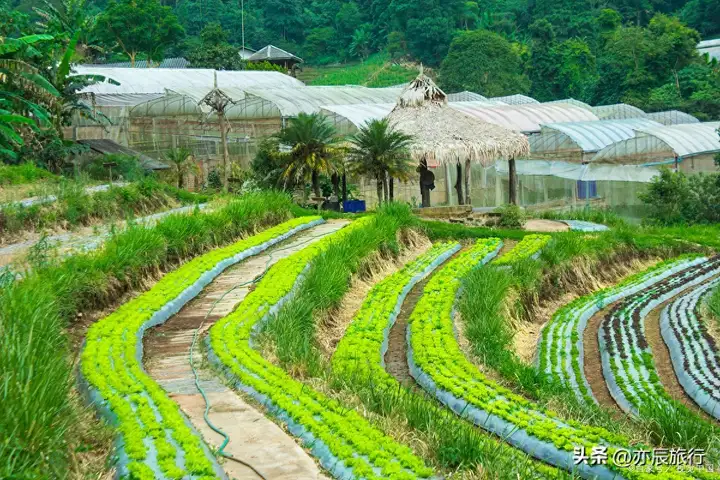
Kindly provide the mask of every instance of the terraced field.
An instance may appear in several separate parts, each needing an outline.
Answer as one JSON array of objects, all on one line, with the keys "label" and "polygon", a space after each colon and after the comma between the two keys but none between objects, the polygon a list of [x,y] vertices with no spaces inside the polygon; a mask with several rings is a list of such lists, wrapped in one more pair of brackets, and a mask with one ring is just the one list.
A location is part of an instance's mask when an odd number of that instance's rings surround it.
[{"label": "terraced field", "polygon": [[[338,303],[312,305],[312,298],[320,298],[315,269],[346,244],[368,235],[387,256],[404,244],[390,246],[372,233],[391,225],[390,236],[400,238],[413,221],[383,213],[350,221],[326,221],[319,217],[298,217],[191,260],[90,328],[82,351],[81,374],[89,398],[117,428],[116,465],[119,475],[134,478],[335,478],[344,479],[489,478],[711,479],[720,477],[697,462],[682,467],[657,461],[654,447],[676,447],[675,440],[636,435],[644,421],[670,411],[682,416],[683,424],[715,439],[720,371],[716,344],[704,321],[701,305],[720,282],[720,258],[696,254],[672,257],[558,308],[539,336],[535,366],[524,365],[548,389],[565,389],[589,412],[611,407],[636,429],[626,433],[600,420],[554,410],[546,397],[540,398],[475,356],[477,335],[464,336],[466,324],[457,302],[468,294],[466,279],[481,269],[510,277],[534,268],[542,273],[570,237],[528,234],[506,246],[500,230],[498,237],[435,242],[373,283],[352,315],[337,346],[316,368],[301,368],[302,358],[288,363],[269,326],[290,319],[283,309],[308,299],[306,322],[292,326],[297,343],[323,326],[313,320]],[[648,451],[643,464],[627,464],[617,452]],[[692,447],[706,449],[709,463],[717,461],[715,448],[685,435]],[[363,266],[327,270],[327,275],[363,275]],[[602,460],[584,461],[578,452],[605,452]]]}]

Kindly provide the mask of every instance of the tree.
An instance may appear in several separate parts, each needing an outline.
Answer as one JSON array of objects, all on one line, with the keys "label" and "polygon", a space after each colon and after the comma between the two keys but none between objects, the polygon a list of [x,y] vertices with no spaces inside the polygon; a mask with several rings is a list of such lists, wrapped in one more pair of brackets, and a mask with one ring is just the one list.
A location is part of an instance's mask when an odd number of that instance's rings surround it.
[{"label": "tree", "polygon": [[363,61],[367,59],[371,52],[371,34],[369,28],[366,26],[362,26],[354,32],[350,46],[351,53],[357,57],[360,57]]},{"label": "tree", "polygon": [[350,171],[355,174],[375,178],[379,203],[393,200],[393,179],[397,178],[403,181],[408,180],[414,171],[414,166],[410,158],[409,148],[414,138],[393,128],[387,119],[370,121],[367,125],[360,127],[359,132],[350,139],[351,146],[348,155],[348,166]]},{"label": "tree", "polygon": [[521,59],[509,42],[499,35],[488,31],[475,31],[462,33],[451,44],[449,53],[442,63],[439,75],[439,84],[447,91],[458,91],[469,90],[488,96],[498,96],[517,93],[526,93],[529,89],[529,80],[522,71]]},{"label": "tree", "polygon": [[116,45],[128,56],[133,67],[138,55],[143,54],[150,61],[158,62],[162,60],[166,48],[183,37],[184,31],[170,7],[163,6],[156,0],[110,0],[108,6],[98,19],[97,30],[98,36],[110,45]]},{"label": "tree", "polygon": [[176,177],[178,188],[183,188],[185,177],[190,174],[197,174],[198,170],[197,165],[194,163],[192,153],[189,149],[183,147],[169,150],[163,157],[170,165]]},{"label": "tree", "polygon": [[227,42],[228,35],[219,23],[209,23],[203,29],[200,34],[201,41],[199,45],[191,49],[188,53],[187,57],[191,65],[196,68],[210,68],[218,70],[241,70],[244,66],[244,61],[240,58],[238,49]]},{"label": "tree", "polygon": [[312,114],[300,113],[298,117],[290,119],[288,124],[276,137],[280,144],[290,148],[289,152],[281,153],[285,167],[283,175],[284,180],[306,181],[310,179],[315,197],[320,197],[319,174],[331,174],[337,170],[336,166],[338,154],[336,131],[326,118],[318,113]]},{"label": "tree", "polygon": [[91,49],[97,53],[103,50],[95,44],[94,34],[98,16],[91,13],[92,9],[87,0],[62,0],[58,6],[45,0],[43,8],[32,9],[40,16],[41,20],[38,24],[43,32],[57,37],[65,37],[69,40],[77,34],[79,35],[76,47],[76,57],[82,59],[89,56]]},{"label": "tree", "polygon": [[720,34],[720,3],[715,0],[690,0],[682,9],[679,17],[691,27],[697,30],[704,36],[711,36]]}]

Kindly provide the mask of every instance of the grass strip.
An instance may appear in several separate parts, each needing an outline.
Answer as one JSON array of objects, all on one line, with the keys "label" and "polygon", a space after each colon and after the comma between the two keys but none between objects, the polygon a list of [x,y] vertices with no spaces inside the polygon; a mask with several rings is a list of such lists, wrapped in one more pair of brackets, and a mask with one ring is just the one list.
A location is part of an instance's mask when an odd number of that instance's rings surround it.
[{"label": "grass strip", "polygon": [[290,218],[291,199],[283,194],[267,192],[245,196],[212,213],[174,216],[166,217],[153,228],[131,228],[111,238],[102,249],[68,258],[61,262],[33,270],[22,280],[5,287],[0,294],[0,402],[0,478],[63,478],[68,472],[71,449],[80,448],[73,425],[76,415],[70,398],[73,382],[70,350],[66,329],[76,321],[78,313],[101,309],[113,304],[126,291],[143,287],[143,282],[161,270],[171,268],[179,262],[268,226],[277,224]]}]

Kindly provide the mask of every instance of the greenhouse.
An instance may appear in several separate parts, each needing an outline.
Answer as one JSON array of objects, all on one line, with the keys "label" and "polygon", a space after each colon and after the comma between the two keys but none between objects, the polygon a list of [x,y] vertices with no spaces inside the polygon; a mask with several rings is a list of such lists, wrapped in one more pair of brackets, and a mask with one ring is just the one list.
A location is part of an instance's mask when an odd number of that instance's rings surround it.
[{"label": "greenhouse", "polygon": [[540,102],[533,98],[525,95],[519,94],[513,95],[489,98],[489,100],[502,103],[502,104],[511,105],[539,104]]},{"label": "greenhouse", "polygon": [[714,160],[715,155],[720,152],[720,138],[717,131],[720,126],[720,122],[708,122],[704,123],[639,128],[634,137],[609,145],[598,152],[593,159],[593,163],[651,166],[675,166],[680,170],[688,173],[709,172],[716,171]]},{"label": "greenhouse", "polygon": [[592,107],[592,110],[599,119],[604,120],[614,120],[638,118],[646,118],[647,114],[643,110],[628,104],[621,103],[619,104],[605,105]]},{"label": "greenhouse", "polygon": [[467,101],[488,101],[488,98],[484,97],[484,96],[474,92],[468,91],[464,91],[462,92],[447,94],[448,102]]},{"label": "greenhouse", "polygon": [[676,110],[671,110],[669,111],[655,112],[647,114],[647,118],[658,122],[664,125],[671,125],[684,124],[699,123],[700,121],[696,117],[684,112]]},{"label": "greenhouse", "polygon": [[592,106],[586,103],[576,99],[572,98],[566,98],[568,99],[555,100],[542,103],[545,104],[552,104],[563,103],[587,109],[588,110],[592,110]]},{"label": "greenhouse", "polygon": [[575,163],[586,163],[590,161],[596,152],[609,145],[634,137],[636,131],[641,128],[660,126],[660,123],[646,119],[627,119],[625,120],[607,120],[583,122],[551,123],[542,125],[540,134],[530,136],[531,154],[532,160],[559,160]]},{"label": "greenhouse", "polygon": [[537,104],[490,106],[484,103],[476,102],[458,102],[451,104],[451,107],[471,116],[476,117],[484,121],[505,127],[512,130],[528,134],[540,132],[541,125],[549,123],[587,121],[599,120],[593,113],[583,108],[567,104]]}]

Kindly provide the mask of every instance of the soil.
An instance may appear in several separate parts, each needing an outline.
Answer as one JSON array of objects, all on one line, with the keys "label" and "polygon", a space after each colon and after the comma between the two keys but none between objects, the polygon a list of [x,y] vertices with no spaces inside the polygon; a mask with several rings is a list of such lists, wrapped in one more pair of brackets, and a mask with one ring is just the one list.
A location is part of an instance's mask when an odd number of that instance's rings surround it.
[{"label": "soil", "polygon": [[619,413],[623,413],[611,395],[604,378],[602,367],[602,360],[599,348],[598,337],[599,327],[606,314],[612,309],[614,304],[596,313],[588,322],[584,334],[583,342],[584,348],[584,372],[590,386],[592,393],[601,405],[611,407]]},{"label": "soil", "polygon": [[527,221],[523,229],[527,231],[538,232],[565,232],[570,231],[570,227],[566,224],[562,222],[552,220],[536,219],[532,219]]},{"label": "soil", "polygon": [[510,239],[503,239],[503,245],[501,249],[498,254],[497,258],[501,257],[502,256],[511,250],[517,245],[518,241]]},{"label": "soil", "polygon": [[[204,335],[214,322],[232,312],[252,289],[252,281],[264,272],[268,261],[273,264],[319,239],[313,237],[335,231],[348,222],[329,222],[300,233],[282,244],[226,270],[201,292],[198,296],[164,324],[147,331],[144,340],[144,362],[149,375],[175,400],[194,426],[211,445],[219,445],[224,439],[208,427],[203,418],[205,403],[196,386],[189,358],[196,329],[200,329],[192,355],[198,372],[199,382],[207,394],[211,407],[209,414],[210,420],[229,435],[230,441],[225,450],[229,454],[250,464],[269,479],[288,480],[301,479],[305,480],[325,478],[311,457],[279,426],[264,416],[263,412],[227,386],[204,362],[202,345]],[[239,462],[225,461],[221,465],[230,478],[254,480],[260,477],[252,470]]]}]

